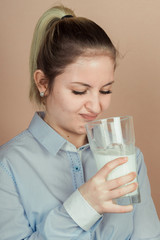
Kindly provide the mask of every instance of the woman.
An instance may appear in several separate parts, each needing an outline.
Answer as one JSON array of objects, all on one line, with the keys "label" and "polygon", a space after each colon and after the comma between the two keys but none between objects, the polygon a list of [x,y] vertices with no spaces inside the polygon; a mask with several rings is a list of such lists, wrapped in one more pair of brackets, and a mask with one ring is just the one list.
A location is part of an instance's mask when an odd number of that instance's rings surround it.
[{"label": "woman", "polygon": [[95,23],[87,19],[78,17],[68,8],[58,6],[50,9],[44,13],[38,22],[33,37],[30,59],[31,81],[30,98],[44,108],[44,112],[36,112],[27,130],[23,132],[2,147],[0,153],[0,232],[1,240],[41,239],[45,240],[62,239],[106,240],[147,239],[160,239],[160,225],[150,193],[150,189],[146,169],[141,152],[137,148],[137,157],[139,186],[141,194],[141,203],[134,206],[121,206],[112,203],[113,199],[134,191],[137,187],[137,183],[129,183],[137,176],[134,172],[115,180],[106,181],[106,177],[113,169],[126,162],[126,158],[118,158],[107,164],[98,172],[97,172],[87,140],[85,126],[86,122],[99,118],[109,108],[116,64],[117,51],[106,33]]}]

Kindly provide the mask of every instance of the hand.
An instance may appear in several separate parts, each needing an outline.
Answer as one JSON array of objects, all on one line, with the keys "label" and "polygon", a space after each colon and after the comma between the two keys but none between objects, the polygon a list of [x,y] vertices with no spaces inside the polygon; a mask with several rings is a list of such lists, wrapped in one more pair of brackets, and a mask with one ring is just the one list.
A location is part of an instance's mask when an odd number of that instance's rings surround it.
[{"label": "hand", "polygon": [[133,205],[121,206],[113,203],[112,199],[118,198],[131,192],[135,191],[138,185],[139,184],[135,182],[124,186],[123,185],[128,183],[134,180],[136,176],[136,172],[132,172],[124,176],[117,178],[113,180],[106,181],[106,179],[109,173],[115,168],[127,162],[127,158],[118,158],[114,160],[113,160],[106,164],[87,182],[80,187],[79,190],[82,195],[89,204],[100,214],[112,212],[113,213],[122,213],[129,212],[133,210]]}]

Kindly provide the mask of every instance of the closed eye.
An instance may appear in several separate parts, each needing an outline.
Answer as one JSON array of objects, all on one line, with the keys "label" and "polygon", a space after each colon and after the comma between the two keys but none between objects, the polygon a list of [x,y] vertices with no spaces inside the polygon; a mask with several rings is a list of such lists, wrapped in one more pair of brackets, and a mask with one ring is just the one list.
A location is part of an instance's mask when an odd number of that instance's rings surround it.
[{"label": "closed eye", "polygon": [[[78,91],[72,90],[72,94],[73,93],[76,95],[82,95],[86,93],[87,91],[88,90],[82,91]],[[106,94],[110,94],[113,92],[111,90],[103,91],[101,89],[100,93],[105,95]]]},{"label": "closed eye", "polygon": [[100,93],[103,94],[111,94],[113,92],[111,90],[103,91],[101,89]]},{"label": "closed eye", "polygon": [[82,91],[78,91],[72,90],[72,94],[73,93],[76,95],[82,95],[86,93],[87,91],[88,90]]}]

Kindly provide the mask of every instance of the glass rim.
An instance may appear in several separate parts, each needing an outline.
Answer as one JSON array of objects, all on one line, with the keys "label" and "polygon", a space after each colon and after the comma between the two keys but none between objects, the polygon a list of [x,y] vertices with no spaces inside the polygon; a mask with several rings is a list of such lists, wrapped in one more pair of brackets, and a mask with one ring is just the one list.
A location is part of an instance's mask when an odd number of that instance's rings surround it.
[{"label": "glass rim", "polygon": [[120,118],[120,120],[125,121],[123,120],[129,119],[133,119],[133,116],[129,115],[126,115],[122,116],[117,116],[105,118],[95,120],[91,121],[90,121],[84,125],[87,126],[91,124],[95,124],[99,122],[103,121],[107,120],[106,121],[117,118]]}]

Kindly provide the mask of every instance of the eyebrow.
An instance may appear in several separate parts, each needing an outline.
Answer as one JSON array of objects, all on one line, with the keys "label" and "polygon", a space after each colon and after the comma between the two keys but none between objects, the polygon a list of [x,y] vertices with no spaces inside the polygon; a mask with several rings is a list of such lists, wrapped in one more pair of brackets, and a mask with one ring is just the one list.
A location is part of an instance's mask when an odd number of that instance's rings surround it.
[{"label": "eyebrow", "polygon": [[[88,87],[92,87],[90,85],[82,82],[72,82],[72,84],[76,84]],[[114,83],[114,81],[112,81],[108,83],[101,87],[105,87]]]}]

